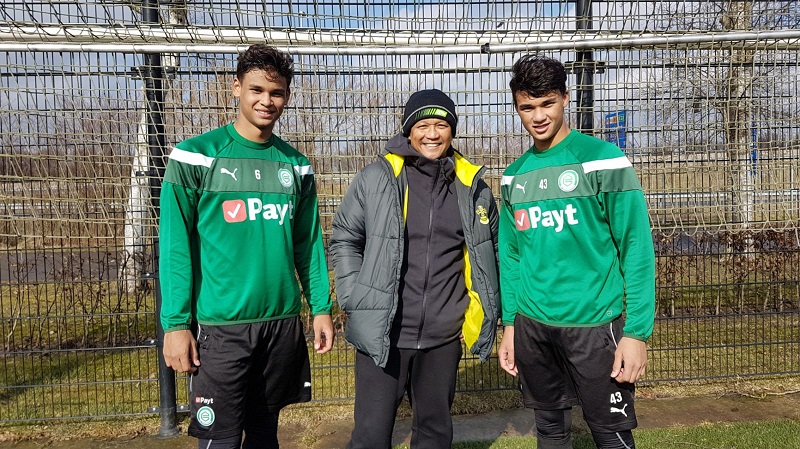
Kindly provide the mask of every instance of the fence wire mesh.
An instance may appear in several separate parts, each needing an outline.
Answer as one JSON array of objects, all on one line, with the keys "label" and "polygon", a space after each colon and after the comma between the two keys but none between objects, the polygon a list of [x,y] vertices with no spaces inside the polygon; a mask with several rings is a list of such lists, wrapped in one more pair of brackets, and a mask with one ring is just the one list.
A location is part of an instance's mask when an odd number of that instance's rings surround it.
[{"label": "fence wire mesh", "polygon": [[[575,127],[588,117],[590,132],[621,145],[638,171],[648,199],[657,255],[657,323],[651,342],[648,382],[658,382],[800,373],[800,191],[796,177],[800,168],[800,6],[795,2],[773,1],[646,2],[642,1],[377,1],[315,0],[275,3],[256,1],[158,2],[158,24],[143,21],[143,1],[5,0],[0,7],[0,331],[3,337],[0,376],[0,421],[73,418],[149,413],[158,403],[154,288],[156,224],[152,185],[159,169],[149,154],[147,120],[149,56],[159,53],[163,71],[163,117],[167,151],[178,141],[232,121],[237,109],[229,90],[237,53],[253,42],[267,42],[291,52],[296,62],[291,102],[275,131],[310,158],[317,176],[324,233],[327,239],[333,214],[354,173],[380,153],[386,140],[397,131],[405,99],[417,89],[437,87],[451,95],[459,109],[456,148],[488,167],[487,178],[497,194],[501,171],[532,144],[515,115],[508,86],[510,65],[522,54],[538,51],[565,62],[570,72],[570,120]],[[325,401],[353,396],[353,351],[341,341],[331,355],[313,356],[315,397]],[[460,365],[459,392],[513,388],[513,381],[491,360],[486,365],[466,356]],[[185,385],[180,384],[178,404],[186,404]]]}]

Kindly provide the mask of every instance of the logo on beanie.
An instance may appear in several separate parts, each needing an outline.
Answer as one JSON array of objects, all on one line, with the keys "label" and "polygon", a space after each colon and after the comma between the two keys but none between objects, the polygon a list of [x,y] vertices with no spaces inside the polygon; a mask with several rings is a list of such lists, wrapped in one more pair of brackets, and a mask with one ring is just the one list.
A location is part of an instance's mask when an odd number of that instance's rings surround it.
[{"label": "logo on beanie", "polygon": [[440,108],[433,107],[427,108],[422,110],[417,113],[416,119],[419,120],[425,117],[432,116],[438,116],[443,118],[447,118],[448,112],[445,110]]}]

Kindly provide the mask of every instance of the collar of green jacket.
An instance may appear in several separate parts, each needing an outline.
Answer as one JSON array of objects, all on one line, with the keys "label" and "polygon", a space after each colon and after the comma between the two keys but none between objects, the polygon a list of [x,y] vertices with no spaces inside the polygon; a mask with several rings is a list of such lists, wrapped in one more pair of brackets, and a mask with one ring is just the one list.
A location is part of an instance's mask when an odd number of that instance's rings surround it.
[{"label": "collar of green jacket", "polygon": [[[399,133],[391,139],[386,145],[384,157],[390,163],[395,177],[399,176],[403,169],[406,156],[419,155],[411,146],[408,138]],[[470,187],[483,166],[473,164],[460,153],[451,146],[450,150],[453,152],[455,170],[456,176],[462,184]]]}]

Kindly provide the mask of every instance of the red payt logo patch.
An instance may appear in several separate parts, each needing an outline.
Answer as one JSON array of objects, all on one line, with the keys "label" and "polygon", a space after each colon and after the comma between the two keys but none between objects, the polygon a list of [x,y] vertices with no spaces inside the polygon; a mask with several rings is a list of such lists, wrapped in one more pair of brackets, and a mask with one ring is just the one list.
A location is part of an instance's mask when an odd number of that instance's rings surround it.
[{"label": "red payt logo patch", "polygon": [[226,222],[232,223],[237,222],[241,222],[245,220],[247,215],[246,208],[245,204],[243,200],[230,200],[223,202],[222,206],[224,217]]},{"label": "red payt logo patch", "polygon": [[530,228],[530,221],[527,210],[523,209],[515,210],[515,223],[517,230],[521,231],[526,230]]}]

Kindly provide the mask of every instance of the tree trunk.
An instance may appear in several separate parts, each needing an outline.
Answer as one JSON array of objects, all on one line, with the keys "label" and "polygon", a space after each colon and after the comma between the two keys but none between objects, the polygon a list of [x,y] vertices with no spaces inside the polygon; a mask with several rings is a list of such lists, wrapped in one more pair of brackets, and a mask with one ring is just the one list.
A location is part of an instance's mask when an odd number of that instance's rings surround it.
[{"label": "tree trunk", "polygon": [[[151,168],[147,132],[148,128],[147,123],[148,117],[146,106],[140,115],[138,130],[135,140],[134,154],[131,172],[129,196],[126,207],[123,245],[118,273],[120,285],[119,291],[131,293],[140,287],[147,287],[141,280],[141,274],[147,270],[146,264],[153,256],[147,252],[153,248],[149,243],[155,230],[156,223],[152,222],[151,203],[150,176],[157,176],[156,171]],[[169,25],[187,25],[186,6],[182,2],[174,1],[169,5]],[[167,54],[162,59],[166,74],[172,72],[177,68],[179,61],[178,54]],[[170,89],[169,76],[167,76],[163,83],[165,96]]]},{"label": "tree trunk", "polygon": [[[755,143],[751,130],[754,125],[752,93],[754,50],[732,49],[729,54],[731,67],[726,82],[726,102],[722,109],[730,173],[733,202],[733,221],[741,224],[741,229],[745,232],[749,230],[754,219],[755,167],[751,154],[755,147]],[[731,2],[722,22],[733,30],[747,30],[752,28],[752,2]],[[753,240],[749,237],[744,251],[752,255]]]}]

